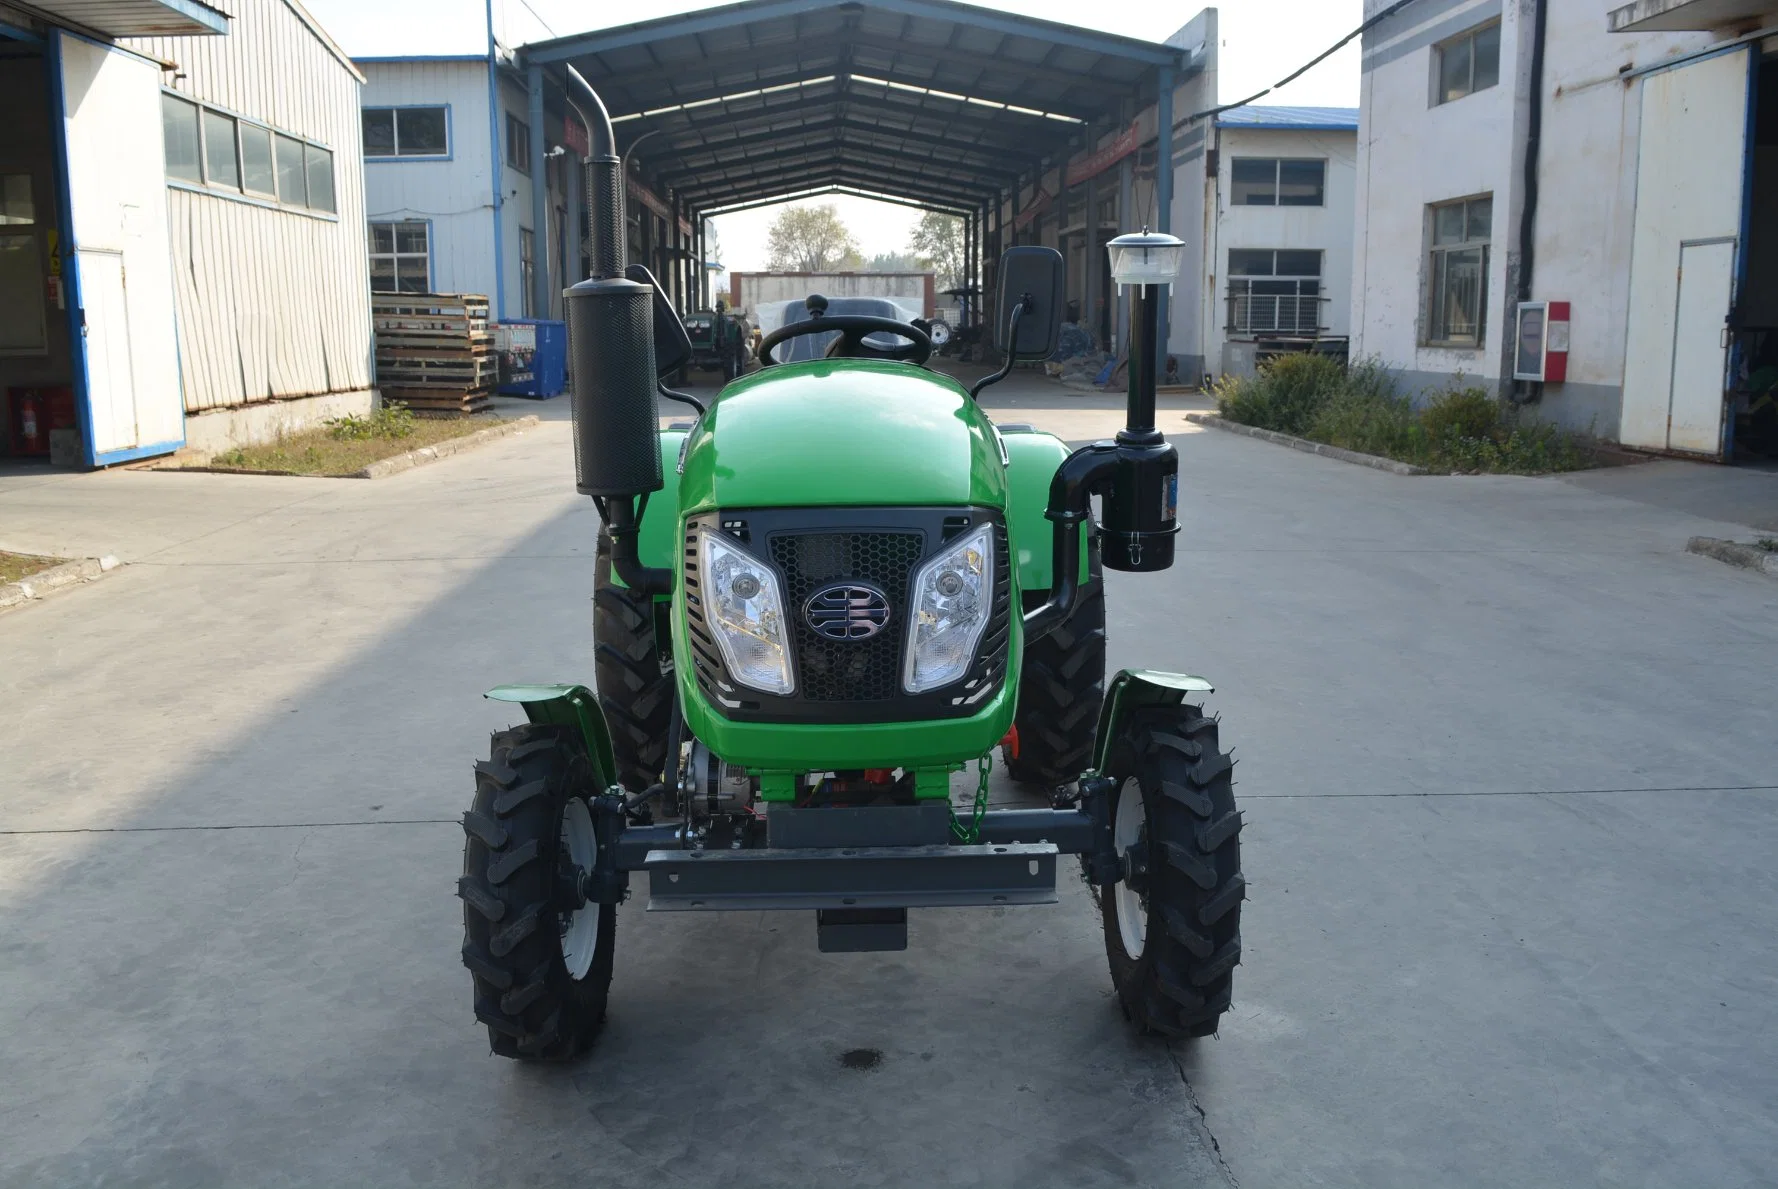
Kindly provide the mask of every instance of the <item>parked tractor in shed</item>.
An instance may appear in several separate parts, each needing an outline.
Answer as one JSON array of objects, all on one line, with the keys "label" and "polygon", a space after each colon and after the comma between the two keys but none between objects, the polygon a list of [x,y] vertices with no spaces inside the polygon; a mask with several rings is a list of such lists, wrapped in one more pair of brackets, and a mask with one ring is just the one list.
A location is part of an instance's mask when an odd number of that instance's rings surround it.
[{"label": "parked tractor in shed", "polygon": [[[661,388],[698,408],[691,425],[660,431],[654,396],[691,352],[682,325],[645,269],[623,265],[622,183],[607,124],[597,119],[587,184],[596,214],[592,278],[568,290],[577,488],[597,502],[602,520],[595,574],[596,692],[580,684],[505,686],[487,696],[523,705],[528,723],[496,734],[465,818],[463,959],[473,977],[475,1010],[498,1054],[530,1060],[569,1059],[588,1047],[605,1014],[617,914],[636,872],[647,875],[649,911],[812,910],[822,951],[905,949],[909,908],[1054,903],[1060,855],[1077,854],[1100,905],[1112,981],[1125,1012],[1142,1029],[1177,1037],[1209,1034],[1229,1006],[1243,888],[1231,770],[1202,678],[1127,670],[1104,682],[1105,569],[1146,573],[1173,563],[1178,456],[1154,425],[1152,362],[1134,369],[1127,426],[1115,439],[1071,451],[1052,435],[991,421],[975,398],[1019,360],[1042,359],[1055,348],[1063,307],[1062,257],[1048,248],[1014,247],[1002,258],[993,336],[1006,364],[971,390],[924,366],[933,348],[924,330],[894,318],[830,312],[823,300],[761,342],[761,371],[730,383],[710,406]],[[999,745],[1013,776],[1050,792],[1047,808],[987,810],[990,753]],[[821,358],[778,364],[773,352],[798,336],[835,335]],[[1130,237],[1143,257],[1167,257],[1166,237]],[[953,809],[952,775],[972,773],[970,804]]]}]

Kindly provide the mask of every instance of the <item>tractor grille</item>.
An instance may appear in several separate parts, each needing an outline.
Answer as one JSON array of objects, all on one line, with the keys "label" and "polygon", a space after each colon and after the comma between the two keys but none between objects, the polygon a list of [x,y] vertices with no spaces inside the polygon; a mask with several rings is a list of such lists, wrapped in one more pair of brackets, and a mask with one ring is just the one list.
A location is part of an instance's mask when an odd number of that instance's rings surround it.
[{"label": "tractor grille", "polygon": [[[682,556],[688,641],[698,685],[724,715],[739,721],[824,722],[909,721],[969,716],[1001,685],[1005,675],[1011,625],[1011,570],[1006,530],[996,517],[996,550],[990,619],[971,670],[962,681],[940,690],[912,696],[901,690],[901,670],[907,635],[911,579],[920,562],[953,537],[989,517],[978,510],[949,508],[840,509],[757,510],[713,513],[689,521]],[[701,527],[720,529],[777,570],[783,585],[797,687],[793,696],[779,697],[737,686],[728,675],[704,618],[696,536]],[[854,583],[879,589],[888,601],[889,619],[882,629],[865,639],[828,639],[814,631],[803,611],[811,595],[836,583]]]},{"label": "tractor grille", "polygon": [[[785,579],[787,611],[794,626],[793,642],[802,696],[809,701],[834,702],[885,700],[897,696],[911,572],[926,550],[923,532],[792,533],[779,532],[770,537],[771,558]],[[815,591],[839,581],[863,582],[881,589],[889,601],[890,617],[885,629],[866,640],[829,640],[814,632],[802,610]]]}]

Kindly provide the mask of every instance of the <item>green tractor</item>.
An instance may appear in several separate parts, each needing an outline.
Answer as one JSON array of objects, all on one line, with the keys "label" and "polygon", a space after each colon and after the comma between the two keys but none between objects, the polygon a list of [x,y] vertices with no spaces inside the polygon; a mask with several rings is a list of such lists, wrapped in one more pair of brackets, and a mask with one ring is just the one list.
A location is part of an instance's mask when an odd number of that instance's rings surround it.
[{"label": "green tractor", "polygon": [[[1061,854],[1076,854],[1100,907],[1112,981],[1125,1014],[1145,1032],[1206,1036],[1229,1007],[1244,892],[1231,769],[1200,677],[1126,670],[1105,681],[1102,569],[1152,572],[1172,565],[1178,456],[1154,426],[1152,349],[1138,342],[1126,430],[1076,451],[1031,427],[993,424],[975,398],[1019,360],[1048,356],[1060,334],[1063,259],[1049,248],[1014,247],[1002,258],[993,339],[1007,362],[972,391],[924,366],[933,344],[909,322],[827,313],[823,301],[761,343],[761,370],[728,385],[707,409],[659,383],[690,354],[683,327],[644,268],[623,265],[622,178],[598,96],[573,76],[595,117],[587,183],[595,217],[592,278],[567,290],[577,484],[601,511],[595,594],[596,691],[579,684],[505,686],[487,696],[523,705],[526,724],[495,734],[465,819],[463,960],[474,978],[474,1009],[498,1054],[526,1060],[569,1060],[588,1048],[605,1016],[618,910],[644,875],[648,911],[812,911],[818,947],[827,953],[906,949],[909,908],[1053,904]],[[1012,776],[1048,791],[1047,808],[986,810],[990,753],[999,746]],[[835,333],[823,359],[779,365],[771,353],[788,338]],[[698,407],[695,422],[660,431],[656,390]],[[971,807],[954,810],[951,778],[961,771],[976,790]],[[1155,302],[1147,302],[1137,327],[1152,342]]]}]

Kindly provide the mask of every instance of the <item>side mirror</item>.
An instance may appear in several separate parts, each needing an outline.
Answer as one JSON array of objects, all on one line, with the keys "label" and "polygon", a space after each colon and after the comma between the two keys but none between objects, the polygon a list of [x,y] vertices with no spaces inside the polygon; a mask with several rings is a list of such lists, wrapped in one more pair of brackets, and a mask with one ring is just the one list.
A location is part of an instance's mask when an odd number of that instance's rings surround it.
[{"label": "side mirror", "polygon": [[[1060,253],[1049,247],[1026,245],[1009,248],[1000,260],[994,341],[997,348],[1013,360],[1042,360],[1053,354],[1058,347],[1065,300],[1065,262]],[[1020,317],[1015,342],[1010,332],[1011,312],[1022,300],[1027,304]]]},{"label": "side mirror", "polygon": [[633,282],[649,285],[653,289],[652,313],[656,376],[663,377],[675,372],[692,359],[692,347],[685,327],[652,274],[643,264],[631,263],[625,270],[626,277]]}]

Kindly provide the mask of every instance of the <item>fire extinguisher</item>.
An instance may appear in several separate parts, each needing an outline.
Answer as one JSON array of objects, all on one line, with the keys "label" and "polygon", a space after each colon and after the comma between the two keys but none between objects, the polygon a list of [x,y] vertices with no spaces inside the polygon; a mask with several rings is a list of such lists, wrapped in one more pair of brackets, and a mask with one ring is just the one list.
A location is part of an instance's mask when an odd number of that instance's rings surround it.
[{"label": "fire extinguisher", "polygon": [[47,434],[43,422],[41,396],[33,389],[14,389],[13,394],[13,403],[15,411],[15,453],[27,455],[40,455],[48,452]]}]

